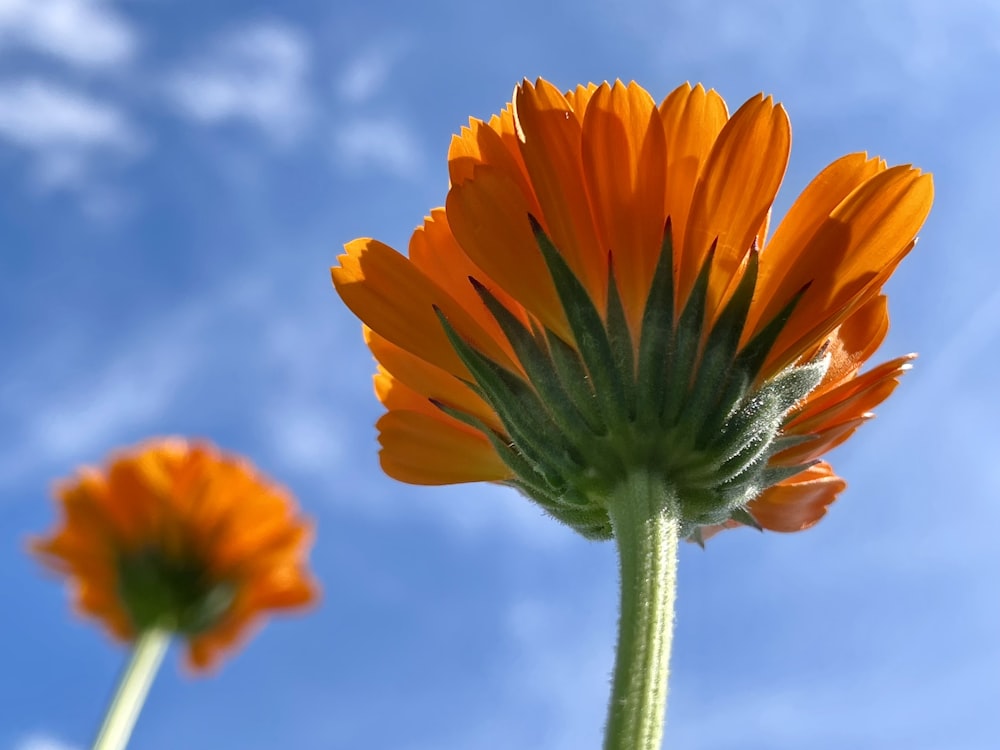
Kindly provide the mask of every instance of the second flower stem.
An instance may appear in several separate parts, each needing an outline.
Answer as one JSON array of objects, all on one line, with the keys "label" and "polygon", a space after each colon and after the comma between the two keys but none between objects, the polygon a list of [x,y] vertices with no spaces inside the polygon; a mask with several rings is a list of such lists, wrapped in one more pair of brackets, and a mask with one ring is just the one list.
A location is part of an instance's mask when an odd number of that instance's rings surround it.
[{"label": "second flower stem", "polygon": [[153,628],[142,633],[136,642],[132,655],[124,672],[93,746],[93,750],[122,750],[127,746],[131,733],[170,641],[170,631]]},{"label": "second flower stem", "polygon": [[621,603],[617,652],[604,746],[605,750],[660,750],[664,726],[673,624],[679,527],[676,496],[665,482],[646,471],[633,471],[608,499],[608,509],[619,553],[621,581]]}]

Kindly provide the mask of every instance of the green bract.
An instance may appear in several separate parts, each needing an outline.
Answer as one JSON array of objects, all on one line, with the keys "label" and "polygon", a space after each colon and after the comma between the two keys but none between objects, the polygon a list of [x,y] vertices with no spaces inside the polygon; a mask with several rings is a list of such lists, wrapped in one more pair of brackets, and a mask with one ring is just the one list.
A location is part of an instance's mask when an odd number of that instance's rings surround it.
[{"label": "green bract", "polygon": [[528,328],[474,277],[469,279],[509,341],[525,371],[526,378],[491,360],[460,336],[439,309],[437,313],[451,343],[476,381],[468,384],[490,404],[502,422],[506,435],[495,432],[475,417],[435,400],[441,410],[484,433],[517,477],[509,482],[554,516],[590,539],[609,539],[613,535],[606,504],[612,490],[636,470],[658,476],[680,501],[681,534],[700,542],[700,527],[730,521],[757,526],[746,505],[766,488],[806,468],[811,464],[769,469],[769,458],[804,438],[781,438],[782,425],[788,412],[820,383],[829,362],[822,352],[806,364],[789,367],[762,383],[757,380],[766,356],[803,292],[799,293],[774,320],[740,350],[738,346],[757,278],[758,252],[751,252],[738,287],[710,330],[704,327],[706,291],[714,252],[708,254],[693,289],[679,316],[675,315],[672,242],[669,221],[664,231],[661,252],[643,315],[638,345],[632,341],[615,279],[613,259],[609,256],[607,309],[602,314],[533,216],[532,227],[569,323],[575,347],[545,328]]}]

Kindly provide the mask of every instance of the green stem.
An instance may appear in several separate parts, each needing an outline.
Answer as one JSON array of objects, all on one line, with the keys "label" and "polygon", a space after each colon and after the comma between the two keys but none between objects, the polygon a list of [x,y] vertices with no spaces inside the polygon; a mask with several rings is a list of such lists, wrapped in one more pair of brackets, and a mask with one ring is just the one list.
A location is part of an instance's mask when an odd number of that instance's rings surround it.
[{"label": "green stem", "polygon": [[664,725],[673,623],[678,539],[677,499],[672,489],[661,479],[645,471],[634,471],[608,498],[608,509],[619,553],[621,580],[621,603],[617,652],[604,746],[605,750],[660,750]]},{"label": "green stem", "polygon": [[152,628],[142,633],[137,641],[132,654],[93,746],[93,750],[123,750],[127,745],[133,728],[170,641],[170,631],[156,628]]}]

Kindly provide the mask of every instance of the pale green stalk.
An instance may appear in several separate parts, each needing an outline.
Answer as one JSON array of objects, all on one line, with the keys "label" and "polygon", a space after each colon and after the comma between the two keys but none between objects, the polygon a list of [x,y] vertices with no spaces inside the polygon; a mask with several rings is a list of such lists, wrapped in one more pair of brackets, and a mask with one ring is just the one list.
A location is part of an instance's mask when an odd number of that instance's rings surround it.
[{"label": "pale green stalk", "polygon": [[604,746],[605,750],[660,750],[664,726],[673,624],[679,527],[676,498],[671,488],[661,479],[645,471],[633,471],[608,499],[608,509],[619,553],[621,581],[621,601],[617,652]]},{"label": "pale green stalk", "polygon": [[93,750],[125,750],[134,726],[170,641],[170,631],[152,628],[143,633],[137,641],[93,746]]}]

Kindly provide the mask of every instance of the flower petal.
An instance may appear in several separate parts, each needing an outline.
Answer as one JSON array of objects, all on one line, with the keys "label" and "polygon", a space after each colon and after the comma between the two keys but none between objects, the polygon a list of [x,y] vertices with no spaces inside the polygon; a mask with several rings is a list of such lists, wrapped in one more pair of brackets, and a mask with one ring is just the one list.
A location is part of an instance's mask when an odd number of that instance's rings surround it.
[{"label": "flower petal", "polygon": [[[673,91],[658,107],[666,138],[667,162],[665,216],[670,217],[674,249],[675,278],[679,278],[681,250],[685,245],[691,207],[698,178],[717,138],[728,119],[728,113],[724,100],[713,90],[706,91],[700,84],[693,88],[687,83]],[[675,305],[678,312],[690,289],[690,283],[681,294],[675,294]]]},{"label": "flower petal", "polygon": [[812,433],[813,438],[807,442],[787,449],[771,457],[769,461],[770,466],[800,466],[819,458],[848,439],[861,425],[873,418],[873,414],[865,413],[858,417]]},{"label": "flower petal", "polygon": [[829,389],[855,376],[861,367],[881,345],[888,331],[889,322],[886,296],[880,294],[861,306],[846,320],[832,332],[827,345],[831,360],[823,381],[809,397],[814,398]]},{"label": "flower petal", "polygon": [[477,417],[498,431],[503,429],[496,414],[490,406],[467,386],[452,375],[397,346],[365,327],[365,339],[373,354],[388,374],[408,387],[414,392],[422,395],[424,400],[433,399]]},{"label": "flower petal", "polygon": [[600,311],[606,308],[607,249],[599,245],[591,207],[586,191],[581,157],[582,119],[559,90],[540,78],[534,86],[525,80],[514,93],[514,112],[520,138],[520,148],[542,215],[536,216],[553,242],[589,293]]},{"label": "flower petal", "polygon": [[488,441],[482,434],[442,414],[439,418],[422,412],[394,410],[383,415],[378,421],[381,466],[388,476],[404,482],[421,485],[438,485],[484,481],[504,481],[512,478],[512,474]]},{"label": "flower petal", "polygon": [[678,297],[686,298],[713,243],[716,249],[706,308],[707,324],[711,324],[730,290],[739,282],[738,270],[762,227],[779,188],[787,165],[791,141],[790,126],[784,108],[759,94],[745,103],[723,127],[704,166],[694,192],[684,242],[678,286]]},{"label": "flower petal", "polygon": [[661,248],[665,220],[666,150],[664,131],[654,102],[649,94],[632,82],[627,87],[619,81],[612,87],[605,83],[596,89],[591,98],[584,117],[582,142],[584,174],[604,249],[612,253],[616,278],[633,339],[637,339],[646,300]]},{"label": "flower petal", "polygon": [[769,262],[786,263],[789,269],[779,285],[769,284],[758,288],[758,298],[767,301],[756,325],[764,324],[807,283],[811,283],[776,342],[764,367],[766,372],[773,372],[794,361],[806,350],[823,338],[859,306],[878,293],[880,286],[913,245],[913,240],[929,213],[933,197],[933,184],[930,176],[908,166],[899,166],[880,172],[857,188],[834,209],[809,240],[799,247],[771,258]]},{"label": "flower petal", "polygon": [[512,369],[516,367],[497,343],[461,305],[406,258],[385,244],[372,239],[359,239],[345,245],[346,254],[338,257],[341,266],[331,269],[334,284],[346,305],[370,328],[394,343],[459,377],[471,378],[469,373],[452,347],[434,310],[435,305],[442,311],[456,331],[487,356]]},{"label": "flower petal", "polygon": [[804,530],[816,524],[827,513],[827,508],[846,487],[846,482],[835,474],[829,464],[821,462],[770,488],[748,505],[749,511],[763,528],[774,531],[793,532]]},{"label": "flower petal", "polygon": [[858,187],[885,169],[885,163],[879,158],[868,158],[866,153],[853,153],[840,158],[829,165],[814,178],[793,204],[788,213],[780,223],[771,241],[764,247],[754,300],[748,315],[742,343],[746,343],[753,334],[766,324],[809,279],[800,277],[785,281],[794,260],[805,245],[816,233],[836,207]]},{"label": "flower petal", "polygon": [[517,363],[517,358],[504,333],[475,290],[470,278],[474,278],[492,291],[499,301],[524,323],[529,323],[523,308],[507,294],[480,268],[464,252],[451,232],[444,208],[434,210],[421,226],[414,231],[409,246],[409,259],[426,277],[446,291],[456,304],[468,313],[504,352],[508,363]]},{"label": "flower petal", "polygon": [[907,355],[887,362],[860,376],[851,379],[815,397],[808,398],[800,409],[788,422],[784,431],[789,434],[807,434],[821,431],[829,427],[866,414],[883,401],[895,390],[902,374],[911,368],[910,362],[916,355]]},{"label": "flower petal", "polygon": [[512,107],[508,105],[502,113],[491,118],[488,124],[472,119],[468,128],[463,128],[459,135],[453,136],[449,152],[449,175],[452,185],[459,184],[472,177],[475,167],[481,164],[490,164],[503,171],[518,183],[522,195],[529,196],[533,195],[527,171],[520,153]]},{"label": "flower petal", "polygon": [[[455,237],[468,257],[514,299],[543,324],[571,343],[573,339],[561,303],[532,231],[529,219],[531,209],[514,179],[504,171],[489,165],[476,166],[474,178],[453,186],[449,192],[446,203],[447,218]],[[386,336],[405,348],[406,343]],[[441,362],[429,360],[441,366]]]}]

